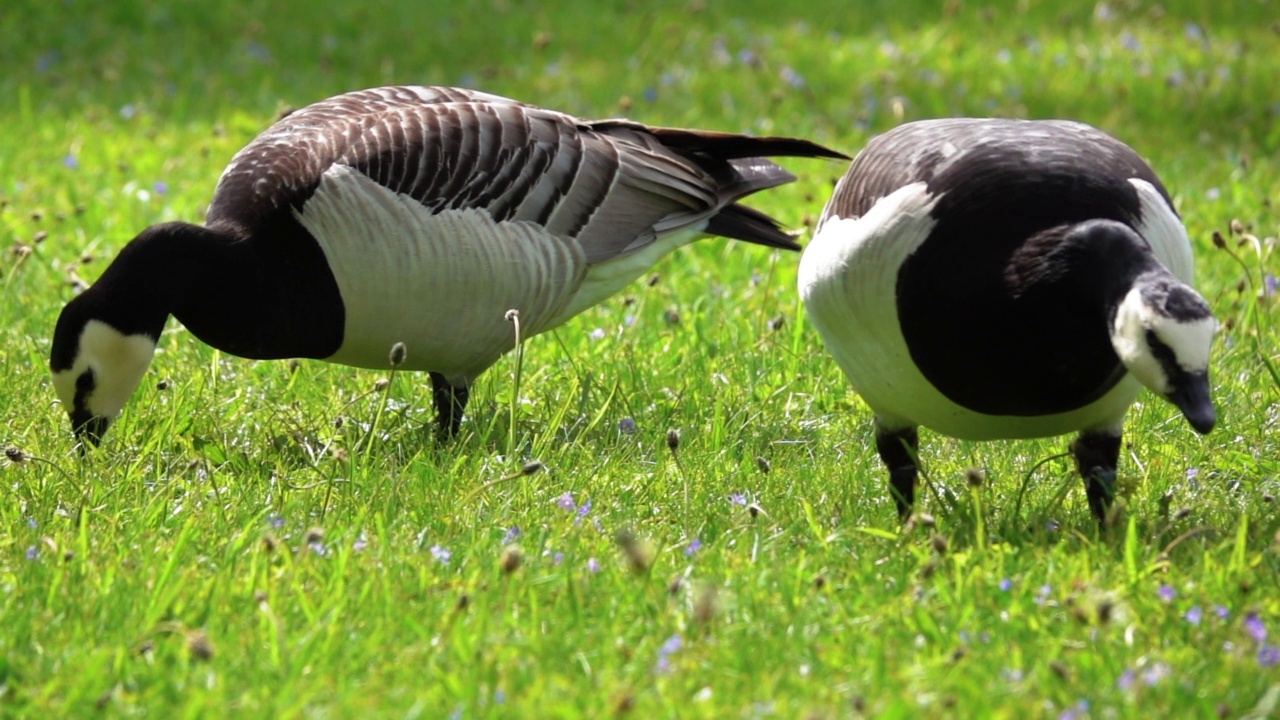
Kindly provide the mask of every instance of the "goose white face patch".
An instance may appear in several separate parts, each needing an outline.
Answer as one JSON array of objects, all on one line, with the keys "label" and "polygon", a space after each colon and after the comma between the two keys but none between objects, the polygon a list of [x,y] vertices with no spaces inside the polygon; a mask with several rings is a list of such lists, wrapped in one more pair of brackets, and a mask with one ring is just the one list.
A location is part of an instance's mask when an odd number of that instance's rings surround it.
[{"label": "goose white face patch", "polygon": [[1154,392],[1165,394],[1171,389],[1169,374],[1151,342],[1151,337],[1166,348],[1182,371],[1193,374],[1207,372],[1212,341],[1217,329],[1217,321],[1211,316],[1185,321],[1180,321],[1158,312],[1142,300],[1141,288],[1133,288],[1118,307],[1112,337],[1112,344],[1123,363],[1140,382]]},{"label": "goose white face patch", "polygon": [[156,344],[145,334],[125,335],[103,322],[91,319],[85,326],[80,335],[75,361],[70,369],[53,373],[53,384],[58,395],[68,413],[110,419],[116,417],[138,386],[153,357]]}]

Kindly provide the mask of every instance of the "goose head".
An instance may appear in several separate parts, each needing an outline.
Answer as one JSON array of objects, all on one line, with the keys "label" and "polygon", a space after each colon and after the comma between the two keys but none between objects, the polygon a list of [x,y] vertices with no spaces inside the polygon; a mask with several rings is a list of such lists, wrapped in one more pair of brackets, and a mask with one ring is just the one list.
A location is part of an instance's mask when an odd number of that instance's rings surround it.
[{"label": "goose head", "polygon": [[152,253],[142,252],[151,231],[145,231],[118,256],[95,284],[75,297],[63,308],[56,325],[50,352],[50,367],[54,388],[68,415],[77,440],[97,445],[138,386],[151,361],[168,313],[155,298],[155,267],[150,261]]},{"label": "goose head", "polygon": [[1212,403],[1209,380],[1209,354],[1217,324],[1206,301],[1193,289],[1166,272],[1160,271],[1140,275],[1116,308],[1111,334],[1112,345],[1127,369],[1145,386],[1178,407],[1190,425],[1201,434],[1208,433],[1216,424],[1216,412]]}]

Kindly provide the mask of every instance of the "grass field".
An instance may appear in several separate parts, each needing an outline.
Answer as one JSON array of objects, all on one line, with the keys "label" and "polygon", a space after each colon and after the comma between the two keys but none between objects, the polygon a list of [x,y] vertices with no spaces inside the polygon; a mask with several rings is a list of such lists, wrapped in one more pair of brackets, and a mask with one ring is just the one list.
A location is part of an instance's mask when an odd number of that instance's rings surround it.
[{"label": "grass field", "polygon": [[[1275,236],[1280,233],[1280,5],[1268,0],[1071,3],[860,2],[685,2],[275,3],[15,2],[0,10],[0,414],[8,460],[0,460],[0,715],[18,717],[742,717],[1269,717],[1280,711],[1280,431]],[[462,84],[590,117],[625,115],[646,123],[805,136],[853,153],[873,135],[906,120],[945,115],[1069,117],[1104,127],[1148,157],[1176,198],[1196,247],[1198,284],[1223,324],[1213,362],[1220,426],[1200,439],[1168,405],[1145,395],[1130,415],[1121,470],[1127,509],[1109,533],[1099,534],[1065,450],[1068,439],[975,444],[922,433],[932,525],[899,526],[870,436],[870,416],[805,322],[794,287],[798,256],[712,239],[678,252],[620,296],[526,345],[518,394],[511,355],[480,380],[460,440],[435,446],[426,379],[312,363],[253,363],[215,353],[171,322],[149,375],[100,451],[79,457],[46,372],[49,338],[60,306],[144,226],[169,219],[199,220],[224,163],[282,110],[347,90],[389,83]],[[800,181],[751,201],[791,226],[811,229],[842,164],[795,160]],[[980,488],[965,482],[969,467],[986,472]]]}]

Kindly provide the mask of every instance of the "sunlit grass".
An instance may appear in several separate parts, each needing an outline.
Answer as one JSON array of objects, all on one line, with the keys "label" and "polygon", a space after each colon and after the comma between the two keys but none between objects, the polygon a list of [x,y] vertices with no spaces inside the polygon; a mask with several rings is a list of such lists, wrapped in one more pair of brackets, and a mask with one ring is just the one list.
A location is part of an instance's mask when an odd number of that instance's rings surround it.
[{"label": "sunlit grass", "polygon": [[[1207,2],[950,4],[942,12],[907,3],[484,3],[481,7],[312,3],[293,8],[258,2],[206,9],[153,3],[22,3],[0,23],[0,241],[0,383],[5,423],[0,545],[0,714],[19,716],[147,715],[565,717],[1042,716],[1242,716],[1276,684],[1278,425],[1276,298],[1280,63],[1271,4]],[[649,123],[807,136],[849,152],[899,121],[946,115],[1069,117],[1100,125],[1148,156],[1176,198],[1196,247],[1198,283],[1224,325],[1213,365],[1221,425],[1199,439],[1168,406],[1146,395],[1131,413],[1121,468],[1127,511],[1118,528],[1100,538],[1060,439],[972,444],[923,432],[922,460],[936,492],[922,491],[932,521],[899,528],[870,437],[870,416],[806,324],[794,289],[796,256],[714,239],[680,251],[622,294],[553,333],[528,340],[517,395],[514,357],[506,357],[479,382],[459,441],[434,444],[427,379],[300,362],[252,363],[216,353],[171,323],[150,373],[101,451],[79,458],[45,372],[51,329],[61,305],[143,227],[167,219],[199,220],[223,164],[282,110],[353,88],[393,82],[463,84],[592,117],[624,115]],[[842,165],[789,160],[801,181],[750,201],[793,227],[812,225]],[[965,483],[966,468],[985,471],[980,488]]]}]

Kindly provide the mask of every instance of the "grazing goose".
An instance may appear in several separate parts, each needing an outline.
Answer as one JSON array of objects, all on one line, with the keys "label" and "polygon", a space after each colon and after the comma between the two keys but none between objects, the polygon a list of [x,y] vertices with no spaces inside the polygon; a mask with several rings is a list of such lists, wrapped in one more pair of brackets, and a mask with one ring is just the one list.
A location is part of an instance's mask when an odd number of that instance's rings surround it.
[{"label": "grazing goose", "polygon": [[900,517],[910,513],[917,476],[918,425],[964,439],[1032,438],[1080,431],[1071,448],[1093,513],[1102,520],[1112,499],[1124,415],[1143,385],[1175,405],[1197,432],[1208,433],[1215,423],[1208,373],[1210,346],[1217,325],[1205,300],[1191,287],[1193,271],[1190,242],[1167,193],[1151,169],[1132,149],[1095,128],[1075,122],[986,119],[944,119],[908,123],[876,138],[858,155],[836,188],[799,266],[799,290],[813,323],[850,382],[874,412],[876,448],[886,467]]},{"label": "grazing goose", "polygon": [[94,285],[67,303],[56,325],[50,361],[54,385],[77,435],[97,444],[139,383],[171,314],[199,339],[229,354],[257,359],[306,357],[365,368],[386,368],[391,347],[402,342],[408,351],[400,368],[429,371],[442,434],[456,434],[472,382],[514,344],[514,328],[504,315],[515,308],[524,337],[550,330],[618,291],[674,249],[708,233],[781,249],[799,249],[771,217],[736,203],[745,196],[795,179],[763,156],[847,157],[807,141],[650,127],[623,120],[586,121],[493,95],[446,87],[385,87],[342,94],[298,110],[271,126],[234,157],[219,179],[204,226],[175,222],[150,226],[127,245]]}]

